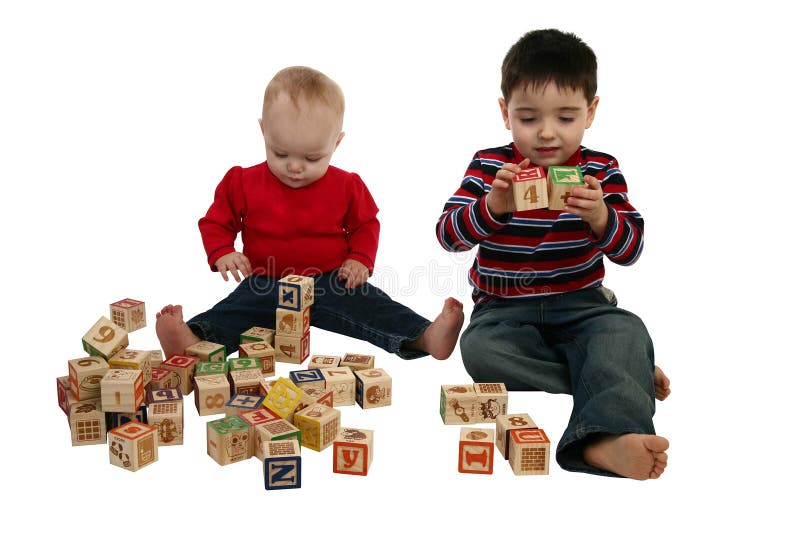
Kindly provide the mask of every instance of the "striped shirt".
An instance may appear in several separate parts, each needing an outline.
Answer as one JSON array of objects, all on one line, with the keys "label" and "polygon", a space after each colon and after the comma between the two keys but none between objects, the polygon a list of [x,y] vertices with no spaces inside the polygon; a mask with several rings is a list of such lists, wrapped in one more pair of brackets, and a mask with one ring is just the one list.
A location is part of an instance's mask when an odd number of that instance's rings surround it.
[{"label": "striped shirt", "polygon": [[601,184],[609,214],[605,234],[598,239],[580,218],[567,212],[542,209],[511,213],[497,219],[489,212],[486,199],[497,171],[507,162],[519,163],[524,159],[512,144],[506,146],[479,151],[474,157],[459,188],[447,202],[437,224],[437,238],[444,248],[451,251],[466,251],[478,245],[477,255],[469,274],[475,303],[495,298],[528,298],[577,290],[601,285],[604,276],[603,255],[619,265],[630,265],[638,259],[643,247],[643,218],[628,201],[626,182],[613,156],[581,147],[564,165],[580,166],[584,175],[594,176]]}]

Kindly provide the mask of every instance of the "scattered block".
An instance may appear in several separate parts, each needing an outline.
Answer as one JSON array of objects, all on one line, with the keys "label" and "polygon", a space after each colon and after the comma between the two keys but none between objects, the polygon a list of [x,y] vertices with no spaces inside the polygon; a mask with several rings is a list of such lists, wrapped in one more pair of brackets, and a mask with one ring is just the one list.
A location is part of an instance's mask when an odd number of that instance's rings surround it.
[{"label": "scattered block", "polygon": [[459,444],[459,458],[458,471],[462,473],[488,474],[492,474],[493,470],[494,442],[494,431],[489,429],[466,427],[461,429]]},{"label": "scattered block", "polygon": [[265,444],[271,441],[277,441],[291,439],[301,442],[301,433],[299,429],[284,419],[277,420],[259,424],[253,427],[255,435],[255,453],[258,458],[263,461],[265,457]]},{"label": "scattered block", "polygon": [[77,400],[85,400],[95,398],[99,398],[101,393],[100,387],[100,383],[104,375],[108,372],[110,368],[107,362],[101,356],[90,356],[90,357],[68,360],[68,373],[70,384],[70,389],[72,393]]},{"label": "scattered block", "polygon": [[290,440],[272,441],[265,444],[264,472],[265,490],[301,488],[301,465],[300,446],[295,439]]},{"label": "scattered block", "polygon": [[276,311],[276,336],[295,337],[301,337],[310,330],[310,308],[306,307],[298,311],[278,308]]},{"label": "scattered block", "polygon": [[57,389],[58,401],[59,407],[68,417],[70,413],[70,406],[79,400],[72,393],[69,376],[57,377]]},{"label": "scattered block", "polygon": [[[304,394],[303,402],[305,402],[307,397],[308,401],[306,406],[317,403],[326,405],[332,408],[334,407],[333,392],[317,386],[300,385],[299,387],[303,390]],[[303,406],[301,409],[306,407]]]},{"label": "scattered block", "polygon": [[298,338],[276,334],[275,339],[275,361],[278,362],[300,364],[308,358],[310,351],[310,332],[306,332],[302,337]]},{"label": "scattered block", "polygon": [[158,454],[156,438],[156,427],[137,422],[130,422],[113,430],[108,433],[110,463],[131,471],[136,471],[158,460]]},{"label": "scattered block", "polygon": [[240,335],[239,344],[245,344],[255,342],[264,342],[274,346],[275,331],[276,330],[262,327],[252,327]]},{"label": "scattered block", "polygon": [[226,376],[219,374],[194,376],[195,404],[199,416],[226,414],[225,406],[231,396],[231,386]]},{"label": "scattered block", "polygon": [[364,429],[341,428],[333,444],[333,472],[336,473],[366,476],[372,461],[373,449],[373,431]]},{"label": "scattered block", "polygon": [[235,415],[240,415],[244,412],[254,410],[261,406],[265,397],[258,395],[235,394],[225,403],[224,412],[227,417]]},{"label": "scattered block", "polygon": [[299,387],[305,386],[318,387],[324,389],[326,385],[325,381],[325,377],[321,370],[312,368],[312,369],[292,371],[288,374],[292,382]]},{"label": "scattered block", "polygon": [[83,349],[91,356],[99,356],[107,360],[113,356],[118,351],[128,346],[128,333],[122,328],[118,326],[105,317],[101,317],[89,330],[82,338]]},{"label": "scattered block", "polygon": [[181,380],[180,376],[171,369],[162,367],[154,368],[153,367],[150,385],[148,385],[148,389],[153,390],[175,388],[179,388]]},{"label": "scattered block", "polygon": [[237,416],[207,422],[207,453],[220,465],[226,465],[250,458],[253,454],[252,427],[243,420]]},{"label": "scattered block", "polygon": [[287,379],[280,377],[271,388],[263,403],[264,406],[280,416],[284,419],[289,419],[295,411],[297,407],[301,402],[303,395],[303,391]]},{"label": "scattered block", "polygon": [[376,408],[391,405],[392,381],[390,376],[382,369],[367,369],[355,372],[356,382],[356,401],[362,409]]},{"label": "scattered block", "polygon": [[346,353],[340,363],[340,367],[348,367],[355,371],[374,368],[375,357],[376,356]]},{"label": "scattered block", "polygon": [[105,412],[107,432],[111,430],[132,421],[148,424],[149,423],[148,418],[147,406],[141,405],[137,411],[133,412]]},{"label": "scattered block", "polygon": [[290,275],[280,279],[277,283],[277,294],[278,298],[277,307],[279,308],[299,311],[312,305],[314,300],[314,279],[310,277],[306,277],[297,275]]},{"label": "scattered block", "polygon": [[274,376],[275,372],[275,348],[267,342],[256,342],[243,344],[239,346],[239,359],[254,359],[258,361],[261,371],[263,377]]},{"label": "scattered block", "polygon": [[440,397],[440,414],[444,424],[461,424],[477,422],[477,395],[475,392],[474,384],[459,384],[455,385],[442,385]]},{"label": "scattered block", "polygon": [[560,166],[551,166],[548,170],[548,197],[549,209],[554,210],[563,210],[566,204],[566,200],[571,196],[572,189],[576,186],[585,186],[585,182],[580,167]]},{"label": "scattered block", "polygon": [[509,447],[508,460],[515,475],[547,475],[549,471],[549,464],[550,442],[544,431],[537,428],[528,428],[524,429],[512,429],[509,433]]},{"label": "scattered block", "polygon": [[204,340],[189,346],[183,351],[186,355],[198,357],[200,362],[225,362],[227,355],[226,350],[224,345],[219,344],[207,341]]},{"label": "scattered block", "polygon": [[215,361],[211,362],[207,361],[200,361],[197,365],[195,373],[195,376],[214,374],[218,374],[227,375],[229,371],[229,363],[226,361]]},{"label": "scattered block", "polygon": [[317,368],[321,369],[326,368],[338,367],[341,361],[341,357],[335,356],[313,355],[309,361],[308,369]]},{"label": "scattered block", "polygon": [[106,443],[106,434],[107,430],[105,414],[101,411],[100,398],[82,401],[78,401],[70,406],[70,412],[68,418],[70,426],[72,445],[74,446],[98,444]]},{"label": "scattered block", "polygon": [[259,395],[261,390],[262,377],[260,368],[253,369],[233,370],[229,372],[231,392],[233,394]]},{"label": "scattered block", "polygon": [[301,442],[302,446],[310,448],[316,451],[321,451],[331,445],[336,438],[340,427],[341,415],[339,410],[324,405],[314,404],[294,414],[294,424],[301,432],[302,437]]},{"label": "scattered block", "polygon": [[515,175],[512,183],[515,207],[515,211],[523,211],[546,208],[548,207],[547,178],[543,168],[538,166],[526,169]]},{"label": "scattered block", "polygon": [[103,410],[107,412],[118,412],[127,413],[136,412],[144,402],[144,389],[142,372],[138,370],[126,369],[110,369],[101,380],[101,397]]},{"label": "scattered block", "polygon": [[508,396],[508,391],[503,383],[475,383],[474,385],[480,412],[480,422],[494,422],[498,415],[502,415],[507,413]]},{"label": "scattered block", "polygon": [[146,327],[146,320],[145,303],[134,299],[127,298],[110,304],[110,317],[112,322],[129,333],[142,328]]},{"label": "scattered block", "polygon": [[178,384],[165,387],[179,387],[184,396],[192,392],[193,386],[193,378],[195,374],[196,365],[199,361],[198,357],[177,354],[169,356],[162,364],[160,369],[169,369],[176,375]]},{"label": "scattered block", "polygon": [[518,414],[498,415],[496,418],[496,444],[504,459],[509,459],[509,434],[510,430],[515,429],[538,428],[538,427],[531,417],[525,413]]},{"label": "scattered block", "polygon": [[355,375],[350,367],[341,367],[336,369],[330,368],[321,369],[326,382],[326,388],[333,393],[333,403],[334,407],[355,405],[356,381]]},{"label": "scattered block", "polygon": [[150,383],[152,376],[152,367],[148,351],[124,349],[119,351],[113,356],[108,361],[110,368],[128,369],[139,370],[142,372],[143,382],[145,386]]},{"label": "scattered block", "polygon": [[228,366],[229,372],[233,371],[248,370],[256,369],[260,370],[261,366],[259,360],[256,358],[246,357],[236,357],[238,358],[233,358],[228,361]]},{"label": "scattered block", "polygon": [[151,350],[147,351],[148,356],[151,363],[151,368],[155,369],[160,367],[163,360],[163,354],[161,350]]},{"label": "scattered block", "polygon": [[152,390],[147,393],[147,404],[149,405],[161,402],[171,402],[182,401],[183,396],[179,388],[166,388],[160,389]]},{"label": "scattered block", "polygon": [[174,388],[151,391],[148,395],[149,404],[148,409],[149,424],[156,427],[158,443],[165,446],[178,445],[183,444],[183,429],[184,423],[183,398],[179,389]]},{"label": "scattered block", "polygon": [[251,426],[256,427],[262,424],[282,420],[280,416],[263,406],[243,412],[237,415]]}]

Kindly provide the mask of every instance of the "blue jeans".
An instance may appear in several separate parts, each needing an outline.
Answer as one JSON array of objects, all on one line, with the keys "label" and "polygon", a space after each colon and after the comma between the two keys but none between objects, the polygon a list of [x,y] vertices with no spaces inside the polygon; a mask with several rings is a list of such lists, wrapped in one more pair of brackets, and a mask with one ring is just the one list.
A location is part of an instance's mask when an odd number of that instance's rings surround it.
[{"label": "blue jeans", "polygon": [[509,390],[538,391],[573,394],[574,406],[568,425],[556,449],[556,461],[566,470],[616,476],[587,464],[583,461],[583,448],[598,437],[631,433],[655,434],[652,418],[655,412],[654,357],[652,341],[642,321],[634,314],[618,308],[612,293],[602,288],[589,288],[579,291],[526,300],[497,299],[476,306],[460,342],[462,357],[466,370],[476,382],[503,382]]},{"label": "blue jeans", "polygon": [[[427,353],[404,349],[403,343],[419,338],[431,323],[410,309],[394,301],[383,291],[368,283],[348,290],[337,279],[338,270],[315,276],[315,294],[310,316],[312,326],[369,342],[388,352],[394,353],[405,359],[419,358]],[[253,274],[241,282],[232,293],[209,310],[194,317],[187,322],[192,331],[202,339],[225,345],[228,354],[238,350],[239,335],[254,326],[274,328],[277,298],[275,278]]]}]

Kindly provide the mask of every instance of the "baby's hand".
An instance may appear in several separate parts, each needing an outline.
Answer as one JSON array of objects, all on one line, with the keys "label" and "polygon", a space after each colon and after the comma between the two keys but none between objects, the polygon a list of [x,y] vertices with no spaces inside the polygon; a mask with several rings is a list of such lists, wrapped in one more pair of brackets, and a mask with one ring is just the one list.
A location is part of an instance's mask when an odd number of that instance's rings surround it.
[{"label": "baby's hand", "polygon": [[603,193],[600,182],[594,176],[586,175],[585,177],[586,187],[577,186],[572,189],[571,196],[566,200],[565,211],[572,214],[577,215],[584,221],[589,224],[595,236],[600,237],[604,235],[608,219],[608,209],[603,199]]},{"label": "baby's hand", "polygon": [[501,217],[507,214],[515,211],[514,199],[512,186],[514,176],[529,166],[530,160],[526,158],[519,165],[512,163],[505,163],[501,169],[497,171],[491,190],[487,196],[487,205],[492,215],[496,217]]},{"label": "baby's hand", "polygon": [[353,259],[346,259],[339,269],[338,276],[339,281],[346,280],[345,288],[349,289],[357,287],[363,284],[369,278],[369,270],[365,265],[358,261]]},{"label": "baby's hand", "polygon": [[[240,252],[232,252],[221,257],[215,262],[215,266],[227,283],[228,279],[227,273],[230,272],[238,283],[242,279],[252,274],[252,269],[248,258]],[[240,272],[242,276],[240,279]]]}]

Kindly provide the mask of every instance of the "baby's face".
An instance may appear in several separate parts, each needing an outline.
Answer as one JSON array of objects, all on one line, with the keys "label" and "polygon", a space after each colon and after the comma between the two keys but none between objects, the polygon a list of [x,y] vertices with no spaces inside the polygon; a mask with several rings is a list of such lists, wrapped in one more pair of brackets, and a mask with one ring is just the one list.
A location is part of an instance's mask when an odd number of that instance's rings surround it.
[{"label": "baby's face", "polygon": [[280,94],[276,100],[270,104],[262,120],[262,130],[265,142],[267,163],[272,173],[285,185],[292,188],[298,188],[306,186],[321,178],[327,171],[331,158],[343,135],[341,131],[342,119],[340,114],[323,103],[305,100],[299,102],[300,110],[295,106],[286,94]]}]

